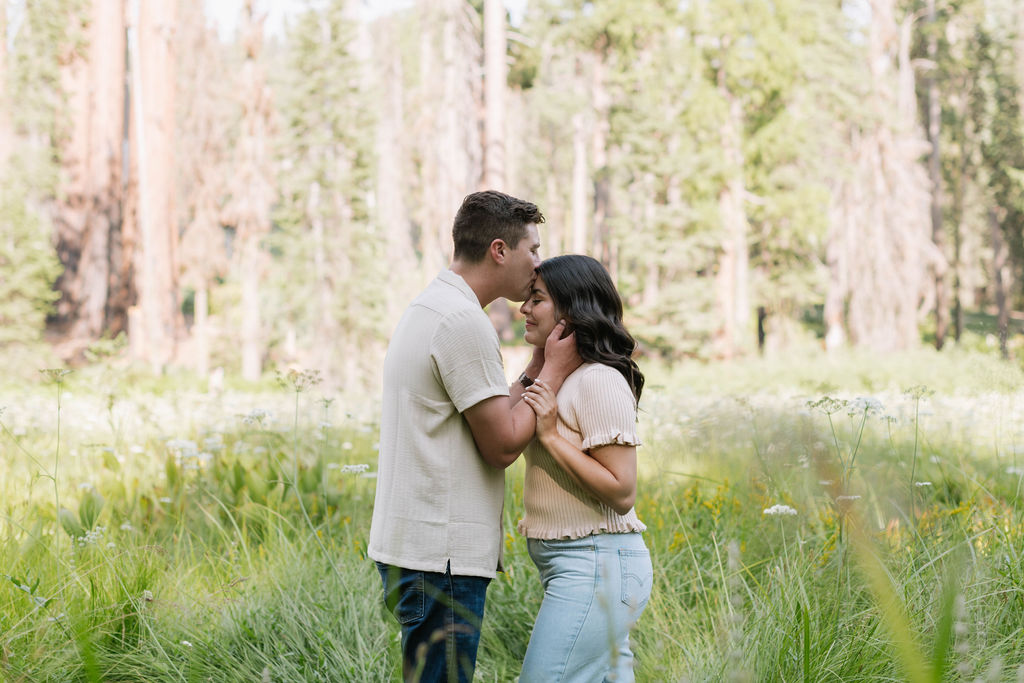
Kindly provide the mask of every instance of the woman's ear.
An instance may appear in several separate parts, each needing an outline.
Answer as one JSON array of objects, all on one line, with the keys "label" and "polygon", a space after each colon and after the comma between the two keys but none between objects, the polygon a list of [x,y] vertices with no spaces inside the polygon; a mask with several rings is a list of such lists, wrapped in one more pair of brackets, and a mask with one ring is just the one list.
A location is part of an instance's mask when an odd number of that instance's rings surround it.
[{"label": "woman's ear", "polygon": [[574,332],[574,327],[572,323],[569,319],[564,316],[560,316],[561,321],[564,323],[564,327],[563,332],[560,338],[563,339],[565,338]]}]

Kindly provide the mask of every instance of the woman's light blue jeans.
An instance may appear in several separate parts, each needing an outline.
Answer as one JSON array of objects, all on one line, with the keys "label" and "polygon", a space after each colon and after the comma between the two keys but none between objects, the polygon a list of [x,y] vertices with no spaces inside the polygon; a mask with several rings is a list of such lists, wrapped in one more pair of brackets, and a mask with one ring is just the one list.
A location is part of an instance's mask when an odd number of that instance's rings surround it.
[{"label": "woman's light blue jeans", "polygon": [[640,533],[597,534],[571,540],[548,540],[528,539],[529,554],[539,569],[544,591],[542,605],[531,635],[519,681],[523,683],[544,683],[565,682],[598,683],[605,681],[628,683],[634,681],[632,652],[629,645],[629,632],[648,602],[653,578],[651,559]]}]

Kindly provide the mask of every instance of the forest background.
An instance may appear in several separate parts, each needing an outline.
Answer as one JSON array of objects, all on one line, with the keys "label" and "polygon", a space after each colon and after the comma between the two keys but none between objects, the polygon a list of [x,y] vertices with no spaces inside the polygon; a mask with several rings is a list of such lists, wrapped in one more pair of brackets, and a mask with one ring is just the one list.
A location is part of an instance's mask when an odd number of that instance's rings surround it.
[{"label": "forest background", "polygon": [[[490,186],[536,202],[546,215],[541,254],[588,253],[604,262],[620,286],[644,374],[637,508],[656,570],[651,601],[633,633],[640,681],[1024,681],[1024,366],[1024,3],[1015,0],[603,0],[246,3],[231,22],[217,0],[2,0],[0,9],[0,327],[0,679],[13,681],[398,680],[397,624],[380,608],[379,578],[365,554],[376,473],[381,359],[393,326],[412,297],[450,261],[450,222],[465,194]],[[518,674],[543,591],[521,537],[506,534],[506,568],[489,590],[477,679],[509,682]],[[489,306],[514,377],[527,354],[513,303]],[[521,463],[507,475],[503,528],[513,530],[523,505]]]},{"label": "forest background", "polygon": [[[162,371],[186,367],[204,377],[215,367],[254,381],[273,367],[315,367],[332,386],[374,388],[389,332],[409,299],[449,261],[451,218],[466,193],[491,186],[534,201],[544,210],[543,254],[589,253],[608,265],[627,303],[627,322],[648,359],[726,359],[798,349],[860,347],[879,352],[953,343],[1013,355],[1024,296],[1024,6],[1009,0],[692,1],[586,2],[534,0],[517,8],[514,26],[501,2],[450,0],[401,4],[391,11],[342,0],[296,6],[272,33],[265,30],[266,4],[247,3],[232,30],[218,32],[204,3],[127,0],[9,0],[0,6],[0,175],[0,347],[13,373],[63,362],[75,364],[112,350]],[[501,300],[489,309],[505,342],[516,338],[513,308]]]}]

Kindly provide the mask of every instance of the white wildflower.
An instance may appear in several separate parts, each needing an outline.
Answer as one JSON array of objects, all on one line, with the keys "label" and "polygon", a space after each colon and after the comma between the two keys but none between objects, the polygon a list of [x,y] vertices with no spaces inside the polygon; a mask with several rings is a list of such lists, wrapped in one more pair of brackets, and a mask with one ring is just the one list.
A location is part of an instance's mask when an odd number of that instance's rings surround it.
[{"label": "white wildflower", "polygon": [[341,467],[341,473],[361,473],[366,472],[369,468],[369,464],[357,464],[353,465],[345,465]]},{"label": "white wildflower", "polygon": [[142,446],[136,445],[132,445],[130,448],[130,452],[134,454],[140,454],[144,453],[144,450]]},{"label": "white wildflower", "polygon": [[932,482],[928,481],[918,481],[913,484],[917,487],[923,487],[932,486]]},{"label": "white wildflower", "polygon": [[172,439],[167,442],[167,448],[179,458],[193,456],[199,451],[196,443],[190,440],[184,439]]},{"label": "white wildflower", "polygon": [[763,510],[763,515],[776,516],[780,516],[784,515],[789,516],[794,516],[798,514],[796,509],[784,504],[777,504]]},{"label": "white wildflower", "polygon": [[141,592],[141,599],[147,602],[152,602],[154,599],[153,593],[150,590],[146,589]]},{"label": "white wildflower", "polygon": [[342,466],[338,463],[335,463],[331,462],[333,463],[328,463],[326,467],[327,467],[328,470],[335,470],[340,468]]},{"label": "white wildflower", "polygon": [[193,647],[192,643],[187,640],[181,640],[181,645],[191,648]]},{"label": "white wildflower", "polygon": [[877,414],[882,412],[882,404],[876,399],[872,397],[859,397],[847,403],[847,414],[852,417],[863,414]]},{"label": "white wildflower", "polygon": [[1011,466],[1006,468],[1006,472],[1013,475],[1020,476],[1024,476],[1024,467]]},{"label": "white wildflower", "polygon": [[836,501],[853,501],[861,499],[861,495],[841,495],[836,497]]},{"label": "white wildflower", "polygon": [[133,526],[132,525],[129,521],[125,521],[119,526],[120,530],[125,531],[129,531],[133,530]]},{"label": "white wildflower", "polygon": [[262,426],[263,422],[267,420],[271,415],[270,411],[263,409],[254,409],[242,418],[244,423],[248,425],[258,425]]},{"label": "white wildflower", "polygon": [[346,441],[342,443],[341,448],[344,450],[350,450],[353,448],[353,444],[348,441]]},{"label": "white wildflower", "polygon": [[172,499],[169,497],[164,496],[159,498],[159,502],[163,503],[168,504],[172,503]]},{"label": "white wildflower", "polygon": [[834,481],[833,480],[823,479],[824,480],[819,480],[819,485],[824,486],[829,486],[833,485]]},{"label": "white wildflower", "polygon": [[216,433],[211,436],[204,439],[203,446],[205,451],[216,451],[223,450],[224,446],[221,434]]}]

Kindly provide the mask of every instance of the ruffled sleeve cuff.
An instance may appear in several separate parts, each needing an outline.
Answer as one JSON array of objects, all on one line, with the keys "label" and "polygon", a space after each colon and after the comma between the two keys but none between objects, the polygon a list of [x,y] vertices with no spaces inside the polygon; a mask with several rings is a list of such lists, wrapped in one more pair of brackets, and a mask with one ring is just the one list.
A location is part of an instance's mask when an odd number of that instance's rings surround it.
[{"label": "ruffled sleeve cuff", "polygon": [[603,446],[612,445],[640,446],[641,442],[635,433],[618,431],[612,431],[600,434],[590,435],[582,440],[581,450],[586,451]]}]

